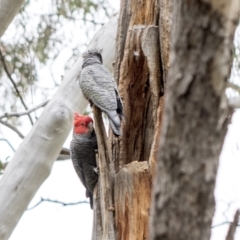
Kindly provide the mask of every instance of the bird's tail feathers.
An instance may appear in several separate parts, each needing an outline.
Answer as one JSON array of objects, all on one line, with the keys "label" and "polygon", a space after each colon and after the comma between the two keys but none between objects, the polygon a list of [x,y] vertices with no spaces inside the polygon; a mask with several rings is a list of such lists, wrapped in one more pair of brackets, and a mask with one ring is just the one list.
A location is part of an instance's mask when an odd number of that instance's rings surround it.
[{"label": "bird's tail feathers", "polygon": [[114,111],[110,111],[106,112],[108,116],[110,124],[112,130],[116,136],[120,136],[121,134],[121,120],[116,110],[112,110]]},{"label": "bird's tail feathers", "polygon": [[93,208],[93,196],[91,192],[87,190],[86,191],[86,197],[88,198],[89,196],[90,202],[90,206],[92,210]]},{"label": "bird's tail feathers", "polygon": [[113,121],[110,119],[109,118],[110,125],[113,132],[116,136],[121,136],[122,132],[121,134],[121,129],[119,125],[119,127],[115,125]]},{"label": "bird's tail feathers", "polygon": [[125,120],[124,117],[123,108],[123,104],[119,94],[117,90],[115,90],[117,101],[117,112],[120,118],[120,119],[124,121]]},{"label": "bird's tail feathers", "polygon": [[121,121],[125,121],[124,113],[123,113],[122,109],[117,109],[118,116],[119,116]]}]

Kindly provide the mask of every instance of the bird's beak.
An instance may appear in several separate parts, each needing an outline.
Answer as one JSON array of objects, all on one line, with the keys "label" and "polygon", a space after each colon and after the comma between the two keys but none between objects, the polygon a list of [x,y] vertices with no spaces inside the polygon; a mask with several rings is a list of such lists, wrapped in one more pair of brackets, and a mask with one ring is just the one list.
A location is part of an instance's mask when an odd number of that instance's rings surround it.
[{"label": "bird's beak", "polygon": [[91,121],[88,125],[88,127],[91,133],[93,130],[93,123]]}]

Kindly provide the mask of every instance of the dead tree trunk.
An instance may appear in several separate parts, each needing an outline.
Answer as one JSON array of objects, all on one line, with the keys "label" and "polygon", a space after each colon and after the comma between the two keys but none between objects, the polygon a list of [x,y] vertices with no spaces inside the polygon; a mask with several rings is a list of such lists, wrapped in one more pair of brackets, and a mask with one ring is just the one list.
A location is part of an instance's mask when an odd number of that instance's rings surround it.
[{"label": "dead tree trunk", "polygon": [[95,203],[93,235],[93,239],[102,240],[108,239],[135,240],[148,239],[149,234],[148,227],[151,197],[152,181],[152,177],[155,171],[156,154],[158,143],[163,103],[164,83],[169,63],[169,46],[171,18],[171,1],[162,1],[161,4],[156,0],[142,0],[138,1],[134,0],[123,0],[121,3],[121,9],[118,26],[118,34],[116,42],[115,78],[118,83],[121,96],[123,100],[125,120],[123,124],[123,133],[122,137],[117,138],[110,134],[108,140],[101,129],[102,124],[99,111],[95,110],[95,125],[98,139],[99,149],[99,162],[100,174]]},{"label": "dead tree trunk", "polygon": [[154,192],[151,227],[151,239],[206,240],[210,238],[210,229],[215,206],[214,197],[214,190],[219,156],[227,129],[228,122],[231,111],[228,107],[225,95],[226,82],[229,77],[232,58],[231,52],[233,45],[233,36],[238,19],[239,0],[213,0],[197,1],[175,0],[174,5],[176,17],[174,29],[172,55],[168,78],[161,138],[159,147],[160,147]]}]

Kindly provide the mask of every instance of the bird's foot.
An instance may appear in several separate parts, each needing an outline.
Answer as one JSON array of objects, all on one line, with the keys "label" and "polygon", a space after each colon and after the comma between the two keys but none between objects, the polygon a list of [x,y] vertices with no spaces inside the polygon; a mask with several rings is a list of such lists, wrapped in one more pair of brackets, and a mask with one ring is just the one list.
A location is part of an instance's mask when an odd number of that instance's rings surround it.
[{"label": "bird's foot", "polygon": [[89,101],[90,106],[92,109],[93,105],[93,103],[90,99]]}]

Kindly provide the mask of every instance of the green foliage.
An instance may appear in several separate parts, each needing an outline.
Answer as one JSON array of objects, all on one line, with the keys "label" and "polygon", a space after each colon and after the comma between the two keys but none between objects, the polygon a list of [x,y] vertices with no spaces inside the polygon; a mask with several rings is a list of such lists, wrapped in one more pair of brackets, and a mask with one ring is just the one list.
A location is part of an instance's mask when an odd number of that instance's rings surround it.
[{"label": "green foliage", "polygon": [[[49,71],[51,71],[51,67],[64,49],[68,49],[70,58],[66,60],[65,68],[69,68],[72,65],[79,53],[80,48],[89,41],[90,32],[97,28],[101,27],[103,23],[107,21],[107,18],[102,19],[97,17],[99,11],[106,16],[112,15],[113,10],[107,1],[100,2],[96,0],[57,0],[47,1],[27,0],[12,24],[3,37],[1,43],[1,47],[8,70],[18,87],[20,91],[25,99],[29,94],[30,87],[36,90],[35,84],[40,80],[40,69],[49,66]],[[0,110],[7,111],[21,106],[16,99],[15,91],[7,78],[4,70],[2,64],[0,64],[0,94],[5,96],[5,101],[0,101]],[[76,28],[81,34],[78,40],[72,36]],[[61,79],[55,80],[52,73],[52,77],[51,81],[57,86],[61,83]],[[47,91],[43,90],[44,96],[48,95]]]}]

